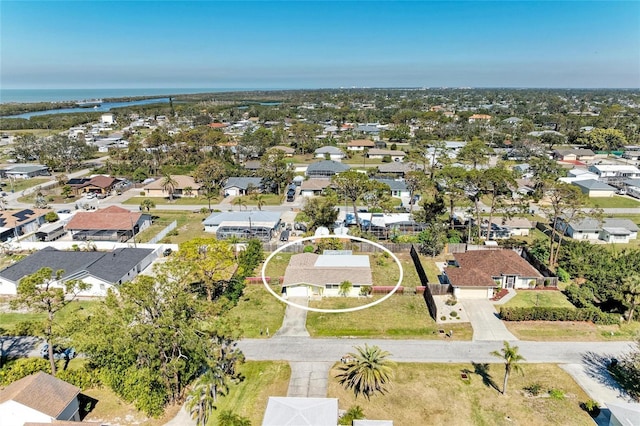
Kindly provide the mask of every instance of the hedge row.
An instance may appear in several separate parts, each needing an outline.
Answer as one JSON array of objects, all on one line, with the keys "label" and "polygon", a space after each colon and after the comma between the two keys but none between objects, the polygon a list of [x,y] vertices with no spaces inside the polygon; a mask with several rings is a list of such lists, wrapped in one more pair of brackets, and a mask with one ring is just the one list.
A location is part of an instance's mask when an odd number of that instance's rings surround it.
[{"label": "hedge row", "polygon": [[552,307],[520,307],[508,308],[502,307],[500,310],[500,318],[506,321],[589,321],[598,324],[608,325],[620,323],[620,316],[615,314],[605,313],[595,307],[582,308]]}]

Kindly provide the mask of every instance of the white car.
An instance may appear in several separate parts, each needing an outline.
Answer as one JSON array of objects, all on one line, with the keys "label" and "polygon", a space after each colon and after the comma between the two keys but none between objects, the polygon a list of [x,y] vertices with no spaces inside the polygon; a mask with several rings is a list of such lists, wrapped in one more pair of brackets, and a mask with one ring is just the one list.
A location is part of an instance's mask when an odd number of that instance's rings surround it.
[{"label": "white car", "polygon": [[96,197],[96,194],[94,193],[88,193],[86,196],[87,199],[92,199]]}]

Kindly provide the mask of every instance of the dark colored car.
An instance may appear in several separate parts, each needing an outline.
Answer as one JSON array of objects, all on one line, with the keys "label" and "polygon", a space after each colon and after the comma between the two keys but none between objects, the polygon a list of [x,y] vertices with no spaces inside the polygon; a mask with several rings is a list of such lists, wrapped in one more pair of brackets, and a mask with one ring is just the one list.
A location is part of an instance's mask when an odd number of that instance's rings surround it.
[{"label": "dark colored car", "polygon": [[[59,359],[70,360],[76,357],[76,351],[72,348],[65,348],[59,345],[53,345],[53,353],[54,359],[61,360]],[[49,349],[48,344],[45,343],[41,350],[41,356],[46,359],[48,359],[49,353]]]},{"label": "dark colored car", "polygon": [[163,256],[168,256],[172,253],[172,249],[170,248],[166,248],[163,252]]},{"label": "dark colored car", "polygon": [[289,240],[290,232],[289,230],[283,230],[280,236],[280,241],[282,242],[286,242]]}]

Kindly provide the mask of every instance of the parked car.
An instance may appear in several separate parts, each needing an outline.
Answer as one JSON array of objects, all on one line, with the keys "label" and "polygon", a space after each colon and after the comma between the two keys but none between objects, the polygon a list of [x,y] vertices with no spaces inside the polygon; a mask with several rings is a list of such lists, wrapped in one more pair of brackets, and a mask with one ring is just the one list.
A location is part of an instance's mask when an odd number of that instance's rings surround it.
[{"label": "parked car", "polygon": [[[76,357],[76,351],[72,348],[65,348],[59,345],[53,345],[53,353],[54,359],[59,360],[61,359],[68,360],[72,359]],[[49,347],[46,342],[41,349],[40,353],[43,358],[48,359],[49,355]]]},{"label": "parked car", "polygon": [[166,248],[163,252],[163,256],[168,256],[172,253],[172,249],[170,248]]},{"label": "parked car", "polygon": [[289,230],[283,230],[280,236],[280,241],[282,242],[286,242],[289,240],[290,232]]},{"label": "parked car", "polygon": [[96,194],[91,192],[89,193],[87,193],[86,198],[88,199],[92,199],[96,197]]},{"label": "parked car", "polygon": [[71,210],[69,209],[60,209],[62,210],[57,210],[56,213],[61,214],[70,214],[71,212]]}]

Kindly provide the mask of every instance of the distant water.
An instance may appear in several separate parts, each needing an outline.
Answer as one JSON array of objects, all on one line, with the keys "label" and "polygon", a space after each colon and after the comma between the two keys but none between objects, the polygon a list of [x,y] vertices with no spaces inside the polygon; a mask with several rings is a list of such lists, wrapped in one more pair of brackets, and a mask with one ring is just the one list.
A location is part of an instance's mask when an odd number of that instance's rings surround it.
[{"label": "distant water", "polygon": [[202,88],[123,88],[101,89],[0,89],[0,103],[24,103],[47,102],[77,101],[95,99],[147,96],[162,96],[183,94],[206,93],[234,92],[258,90],[265,90],[263,89],[250,89],[230,88],[226,89]]}]

